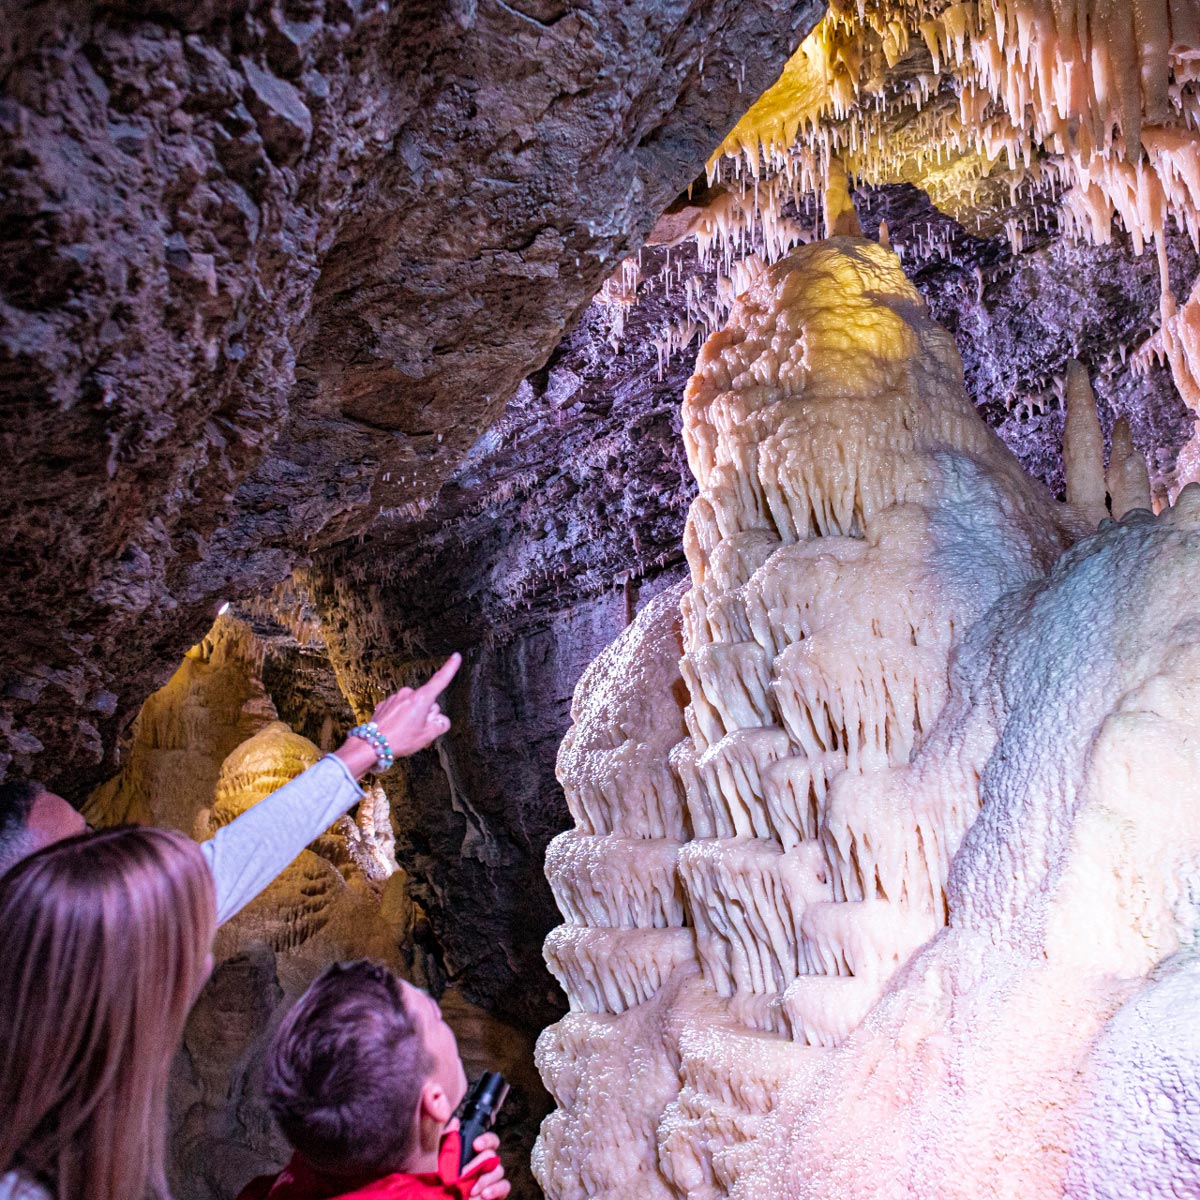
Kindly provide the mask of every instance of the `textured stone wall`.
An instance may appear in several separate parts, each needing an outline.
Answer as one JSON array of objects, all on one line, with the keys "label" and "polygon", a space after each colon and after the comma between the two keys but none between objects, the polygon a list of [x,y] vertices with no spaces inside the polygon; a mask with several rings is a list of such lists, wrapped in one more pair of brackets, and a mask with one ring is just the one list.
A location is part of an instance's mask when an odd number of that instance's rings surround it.
[{"label": "textured stone wall", "polygon": [[0,561],[4,568],[4,626],[22,631],[5,654],[0,699],[0,767],[41,774],[78,797],[115,769],[118,741],[142,702],[208,628],[220,603],[275,584],[312,549],[355,534],[383,512],[410,513],[431,494],[530,371],[540,367],[604,278],[698,170],[750,98],[766,87],[823,7],[815,0],[612,4],[587,2],[260,0],[250,5],[152,0],[119,7],[58,1],[20,9],[0,35],[0,437],[8,470],[0,488]]}]

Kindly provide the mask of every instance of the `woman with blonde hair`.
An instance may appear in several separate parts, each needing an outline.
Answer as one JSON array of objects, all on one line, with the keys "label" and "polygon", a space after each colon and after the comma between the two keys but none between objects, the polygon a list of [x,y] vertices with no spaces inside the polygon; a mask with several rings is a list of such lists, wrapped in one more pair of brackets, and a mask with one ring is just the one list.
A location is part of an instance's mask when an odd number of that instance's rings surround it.
[{"label": "woman with blonde hair", "polygon": [[164,1167],[165,1106],[169,1069],[190,1007],[207,976],[216,918],[213,880],[199,846],[181,834],[149,828],[123,828],[71,838],[40,851],[0,878],[0,1091],[0,1197],[76,1200],[135,1200],[167,1195]]}]

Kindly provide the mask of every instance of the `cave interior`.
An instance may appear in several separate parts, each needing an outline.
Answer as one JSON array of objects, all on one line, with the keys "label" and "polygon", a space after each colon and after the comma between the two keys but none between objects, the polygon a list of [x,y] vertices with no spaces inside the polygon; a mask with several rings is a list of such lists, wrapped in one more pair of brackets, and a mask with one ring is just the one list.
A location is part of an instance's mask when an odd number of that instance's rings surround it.
[{"label": "cave interior", "polygon": [[265,1047],[286,1010],[328,962],[370,956],[441,999],[471,1075],[501,1069],[513,1086],[498,1127],[516,1200],[720,1200],[753,1196],[1119,1198],[1200,1196],[1200,431],[1200,5],[1193,0],[276,0],[42,1],[18,6],[0,37],[0,437],[6,646],[0,664],[0,777],[42,780],[98,826],[143,822],[203,839],[326,754],[393,689],[417,683],[454,650],[465,662],[442,702],[453,728],[433,746],[369,781],[367,797],[217,935],[214,973],[192,1012],[170,1085],[171,1186],[176,1200],[225,1200],[288,1156],[258,1090]]}]

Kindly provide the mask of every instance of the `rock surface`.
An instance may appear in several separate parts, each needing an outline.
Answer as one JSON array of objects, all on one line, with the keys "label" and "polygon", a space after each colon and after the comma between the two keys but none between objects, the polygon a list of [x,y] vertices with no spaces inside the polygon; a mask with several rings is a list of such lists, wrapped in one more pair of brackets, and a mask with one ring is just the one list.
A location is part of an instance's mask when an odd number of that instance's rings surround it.
[{"label": "rock surface", "polygon": [[[557,917],[541,868],[546,845],[568,819],[553,770],[575,683],[585,666],[641,606],[684,569],[678,534],[695,488],[687,474],[679,425],[679,399],[690,365],[683,355],[659,378],[652,339],[659,324],[675,316],[660,291],[634,310],[619,351],[610,343],[610,313],[594,304],[543,370],[521,386],[499,423],[481,438],[425,516],[415,524],[379,521],[370,536],[320,556],[302,580],[313,594],[339,682],[361,713],[390,688],[417,677],[456,648],[467,659],[443,702],[455,726],[436,748],[401,764],[382,780],[393,803],[398,859],[408,872],[414,897],[427,912],[443,968],[471,999],[535,1031],[559,1012],[562,1001],[542,962],[541,943]],[[647,267],[666,255],[656,250],[646,254]]]},{"label": "rock surface", "polygon": [[530,371],[540,367],[617,260],[639,241],[822,12],[818,0],[606,4],[558,0],[419,2],[146,0],[124,8],[56,2],[22,9],[0,35],[0,387],[6,483],[0,484],[6,627],[22,631],[5,656],[0,717],[1,759],[79,796],[115,768],[118,740],[142,702],[208,627],[220,602],[276,584],[309,549],[353,535],[381,511],[416,512]]},{"label": "rock surface", "polygon": [[[935,208],[924,194],[910,185],[860,189],[855,198],[867,234],[875,237],[880,221],[886,219],[893,244],[902,247],[907,271],[930,304],[933,317],[953,334],[963,362],[969,395],[1029,471],[1063,495],[1061,446],[1064,412],[1062,388],[1068,358],[1078,359],[1089,370],[1107,443],[1116,418],[1129,417],[1135,445],[1144,455],[1161,495],[1171,477],[1179,450],[1191,435],[1195,417],[1180,398],[1167,367],[1151,365],[1144,373],[1134,369],[1130,357],[1157,325],[1161,285],[1154,251],[1135,256],[1129,236],[1118,229],[1108,247],[1077,243],[1051,229],[1027,237],[1022,251],[1013,254],[1004,235],[978,238]],[[1172,280],[1192,281],[1200,270],[1200,260],[1184,232],[1172,230],[1166,241]],[[931,233],[950,239],[950,254],[920,252],[917,242]],[[1017,215],[1032,225],[1029,211]]]}]

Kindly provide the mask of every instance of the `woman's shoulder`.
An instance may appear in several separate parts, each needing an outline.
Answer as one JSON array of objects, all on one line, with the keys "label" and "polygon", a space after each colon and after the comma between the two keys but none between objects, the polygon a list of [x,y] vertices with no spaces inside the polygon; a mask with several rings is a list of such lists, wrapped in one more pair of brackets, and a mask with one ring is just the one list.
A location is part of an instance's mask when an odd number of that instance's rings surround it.
[{"label": "woman's shoulder", "polygon": [[0,1177],[0,1200],[52,1200],[50,1194],[38,1184],[27,1177],[12,1171]]}]

